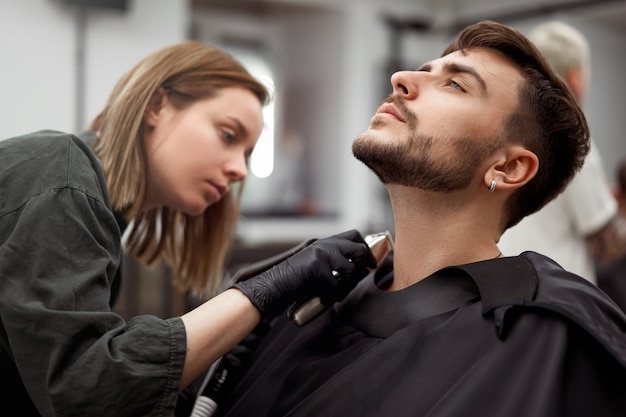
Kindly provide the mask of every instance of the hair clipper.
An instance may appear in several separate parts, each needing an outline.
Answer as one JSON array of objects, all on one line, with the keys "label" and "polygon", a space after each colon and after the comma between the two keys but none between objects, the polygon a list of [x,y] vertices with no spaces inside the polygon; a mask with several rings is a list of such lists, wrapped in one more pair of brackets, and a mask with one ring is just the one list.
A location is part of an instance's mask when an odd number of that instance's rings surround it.
[{"label": "hair clipper", "polygon": [[[293,323],[299,326],[305,325],[330,307],[330,305],[324,305],[321,301],[321,297],[315,296],[316,297],[304,298],[298,301],[291,306],[288,311],[288,317]],[[370,248],[376,260],[377,266],[393,249],[393,239],[389,231],[378,233],[365,236],[364,239]]]}]

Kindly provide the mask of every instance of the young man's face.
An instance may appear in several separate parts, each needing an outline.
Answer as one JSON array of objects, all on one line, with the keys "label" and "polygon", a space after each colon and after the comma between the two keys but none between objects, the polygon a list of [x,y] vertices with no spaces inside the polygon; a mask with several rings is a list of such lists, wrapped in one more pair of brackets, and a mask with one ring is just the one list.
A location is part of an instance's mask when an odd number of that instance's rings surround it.
[{"label": "young man's face", "polygon": [[502,124],[516,106],[518,98],[518,89],[523,78],[520,72],[508,58],[493,50],[482,48],[473,48],[463,52],[458,51],[424,65],[416,71],[404,71],[396,73],[391,78],[393,92],[385,101],[371,120],[369,128],[356,139],[353,145],[354,155],[373,169],[384,183],[394,183],[437,191],[451,191],[465,188],[473,178],[482,160],[494,151],[505,137]]}]

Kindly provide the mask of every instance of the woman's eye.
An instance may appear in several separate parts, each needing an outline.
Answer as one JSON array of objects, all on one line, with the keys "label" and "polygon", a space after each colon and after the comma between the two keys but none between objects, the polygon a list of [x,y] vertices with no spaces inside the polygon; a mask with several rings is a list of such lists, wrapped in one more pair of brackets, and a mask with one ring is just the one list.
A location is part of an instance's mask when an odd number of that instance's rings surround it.
[{"label": "woman's eye", "polygon": [[223,139],[227,142],[231,142],[235,140],[235,133],[232,131],[227,129],[223,129],[222,132]]}]

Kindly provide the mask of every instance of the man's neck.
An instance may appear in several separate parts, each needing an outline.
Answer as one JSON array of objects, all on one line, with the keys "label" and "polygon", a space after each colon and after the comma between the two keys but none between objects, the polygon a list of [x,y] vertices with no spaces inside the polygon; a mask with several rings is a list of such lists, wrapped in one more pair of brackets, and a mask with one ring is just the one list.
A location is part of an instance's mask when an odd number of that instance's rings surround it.
[{"label": "man's neck", "polygon": [[395,225],[394,266],[394,281],[389,289],[394,290],[405,288],[427,277],[442,268],[495,258],[501,254],[496,243],[500,235],[496,231],[496,224],[483,205],[454,201],[431,203],[433,197],[424,199],[417,198],[405,199],[394,198],[391,192]]}]

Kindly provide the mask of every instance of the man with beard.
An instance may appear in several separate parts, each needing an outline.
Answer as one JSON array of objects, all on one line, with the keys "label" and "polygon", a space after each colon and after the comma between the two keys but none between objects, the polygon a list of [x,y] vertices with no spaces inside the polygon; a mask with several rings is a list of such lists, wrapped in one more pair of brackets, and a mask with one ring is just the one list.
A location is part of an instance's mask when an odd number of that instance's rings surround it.
[{"label": "man with beard", "polygon": [[571,92],[522,33],[495,22],[481,22],[464,29],[440,57],[413,71],[396,72],[391,78],[392,94],[380,105],[368,128],[353,143],[353,154],[375,172],[389,192],[395,223],[395,242],[392,265],[385,265],[359,283],[352,293],[307,325],[299,328],[284,318],[277,321],[255,351],[245,375],[218,408],[218,414],[228,416],[535,416],[626,416],[626,317],[608,297],[585,279],[568,272],[540,253],[528,252],[512,257],[502,257],[497,244],[502,232],[540,208],[562,191],[584,160],[589,148],[589,130],[584,116]]}]

